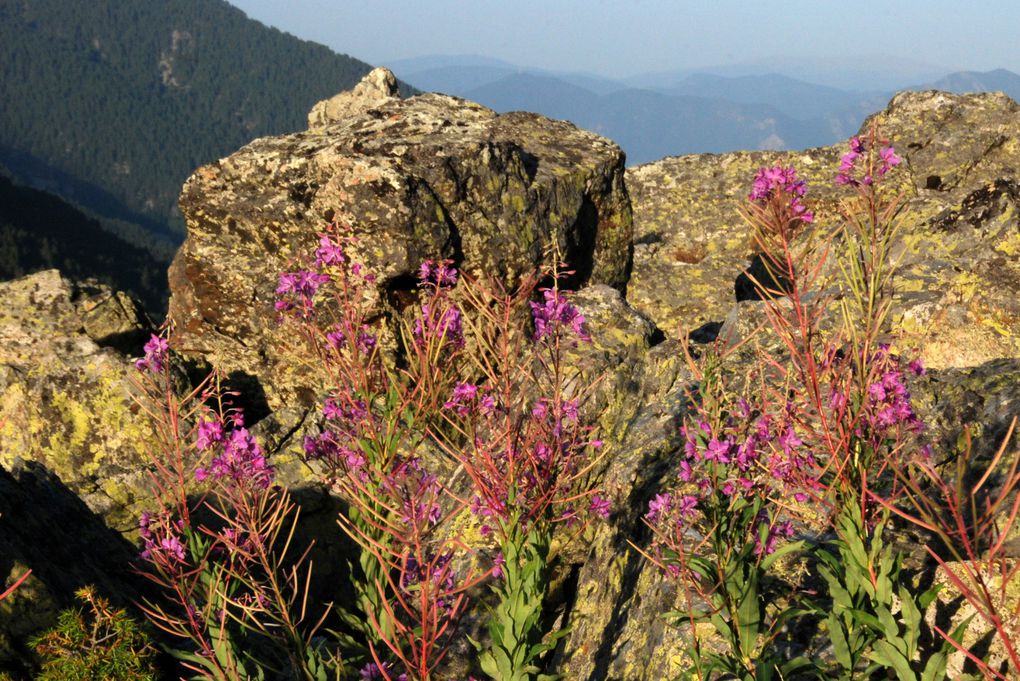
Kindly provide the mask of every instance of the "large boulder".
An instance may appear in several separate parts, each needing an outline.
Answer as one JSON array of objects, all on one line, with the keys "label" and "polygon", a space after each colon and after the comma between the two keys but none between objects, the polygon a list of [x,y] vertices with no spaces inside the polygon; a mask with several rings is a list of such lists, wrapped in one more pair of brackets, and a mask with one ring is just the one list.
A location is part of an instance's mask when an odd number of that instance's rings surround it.
[{"label": "large boulder", "polygon": [[148,321],[130,298],[104,287],[79,285],[66,280],[54,269],[0,284],[4,305],[0,312],[0,465],[11,470],[20,460],[35,461],[51,471],[95,513],[103,516],[113,529],[133,531],[148,494],[148,481],[142,463],[148,460],[153,440],[152,425],[133,403],[130,356],[138,357],[149,330]]},{"label": "large boulder", "polygon": [[[1020,214],[1017,209],[1017,170],[1020,165],[1020,107],[1003,94],[957,95],[933,92],[901,93],[863,125],[862,134],[875,121],[906,162],[890,176],[892,188],[903,193],[902,233],[895,250],[899,255],[899,295],[894,305],[891,330],[905,335],[933,367],[970,366],[1020,353],[1020,316],[1015,295],[1020,267]],[[635,226],[634,272],[628,286],[628,300],[671,336],[719,325],[733,314],[737,301],[737,281],[754,253],[749,230],[739,215],[757,168],[778,164],[795,166],[810,185],[808,197],[819,218],[814,230],[827,230],[837,226],[839,202],[853,191],[834,184],[840,158],[848,149],[845,144],[798,152],[736,153],[671,158],[627,170],[627,183],[633,203]]]},{"label": "large boulder", "polygon": [[622,289],[630,268],[631,208],[623,182],[623,154],[614,143],[565,123],[526,113],[497,114],[479,105],[437,93],[399,100],[385,84],[390,78],[378,69],[350,95],[315,109],[312,129],[291,135],[256,140],[229,157],[199,169],[185,184],[180,202],[189,234],[171,267],[170,314],[185,350],[201,354],[225,371],[258,376],[272,407],[278,407],[310,380],[282,360],[273,305],[279,272],[296,268],[294,258],[314,247],[325,225],[336,218],[350,224],[361,241],[360,257],[377,274],[381,301],[414,286],[414,275],[423,258],[450,258],[463,270],[510,278],[536,269],[552,246],[577,270],[576,283],[602,283]]}]

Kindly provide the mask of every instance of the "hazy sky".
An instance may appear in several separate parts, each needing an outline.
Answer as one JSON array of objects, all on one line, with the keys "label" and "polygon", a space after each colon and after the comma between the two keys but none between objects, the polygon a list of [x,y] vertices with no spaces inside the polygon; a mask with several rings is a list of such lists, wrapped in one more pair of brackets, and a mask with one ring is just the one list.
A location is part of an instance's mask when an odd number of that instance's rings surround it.
[{"label": "hazy sky", "polygon": [[557,70],[580,70],[616,77],[651,71],[697,67],[761,59],[773,55],[850,56],[860,54],[888,54],[954,69],[983,70],[1001,67],[1020,72],[1020,51],[1016,47],[1020,30],[1020,3],[1015,0],[962,1],[958,0],[787,0],[782,2],[745,0],[241,0],[229,0],[253,18],[376,65],[395,59],[435,54],[475,54],[503,59],[517,64]]}]

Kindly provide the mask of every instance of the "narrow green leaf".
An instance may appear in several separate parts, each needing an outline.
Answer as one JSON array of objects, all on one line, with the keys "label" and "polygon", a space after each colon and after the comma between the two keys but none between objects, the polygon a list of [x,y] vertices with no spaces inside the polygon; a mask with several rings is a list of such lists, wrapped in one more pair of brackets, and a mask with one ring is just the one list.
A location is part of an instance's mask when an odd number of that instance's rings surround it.
[{"label": "narrow green leaf", "polygon": [[917,681],[916,676],[910,667],[909,662],[902,654],[902,653],[887,641],[883,640],[879,640],[875,642],[872,650],[868,652],[868,657],[877,663],[888,669],[892,669],[896,674],[899,681]]},{"label": "narrow green leaf", "polygon": [[851,656],[851,652],[840,619],[834,611],[829,614],[828,621],[829,635],[837,662],[845,669],[852,671],[854,665]]}]

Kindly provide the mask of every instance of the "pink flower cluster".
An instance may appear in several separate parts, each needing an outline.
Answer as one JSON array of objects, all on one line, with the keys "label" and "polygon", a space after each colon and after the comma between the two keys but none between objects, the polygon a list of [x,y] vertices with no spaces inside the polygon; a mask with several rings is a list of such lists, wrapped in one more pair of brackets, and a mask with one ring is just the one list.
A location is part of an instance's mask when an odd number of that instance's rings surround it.
[{"label": "pink flower cluster", "polygon": [[196,480],[203,481],[209,478],[216,480],[228,479],[241,486],[265,489],[272,485],[274,478],[274,469],[268,462],[260,446],[256,440],[243,425],[241,418],[236,416],[233,430],[226,434],[222,422],[201,420],[195,446],[200,450],[210,449],[217,445],[222,446],[222,453],[214,457],[207,468],[198,468],[195,472]]},{"label": "pink flower cluster", "polygon": [[[850,139],[850,151],[842,157],[836,181],[839,185],[860,186],[869,186],[873,184],[875,179],[867,169],[859,179],[856,176],[858,172],[857,166],[860,159],[867,154],[867,146],[858,136]],[[892,146],[881,147],[878,153],[880,162],[877,172],[878,176],[883,176],[903,161],[896,155]]]},{"label": "pink flower cluster", "polygon": [[464,345],[461,311],[449,302],[446,291],[457,285],[458,273],[449,261],[434,261],[426,260],[421,265],[419,271],[419,286],[424,289],[431,289],[430,301],[422,304],[420,315],[416,318],[412,332],[416,345],[423,347],[434,339],[453,349],[461,349]]},{"label": "pink flower cluster", "polygon": [[[910,394],[904,383],[904,374],[900,366],[900,357],[890,353],[888,344],[881,344],[873,357],[873,364],[878,370],[878,374],[867,388],[864,426],[870,428],[871,432],[880,436],[902,426],[914,434],[924,431],[925,425],[914,411]],[[908,370],[918,375],[923,375],[926,371],[918,360],[908,363]]]},{"label": "pink flower cluster", "polygon": [[413,336],[416,344],[423,347],[429,339],[434,338],[458,350],[464,346],[464,340],[461,313],[456,307],[451,307],[435,310],[433,305],[424,302],[421,307],[421,314],[415,321],[413,329]]},{"label": "pink flower cluster", "polygon": [[172,570],[176,569],[185,563],[187,558],[187,552],[185,544],[182,540],[182,535],[184,531],[184,523],[180,520],[174,521],[167,515],[154,516],[147,512],[143,512],[139,521],[139,531],[144,543],[144,549],[141,554],[142,559]]},{"label": "pink flower cluster", "polygon": [[[653,548],[660,552],[684,541],[687,534],[710,509],[729,508],[739,497],[767,499],[776,496],[790,497],[801,502],[808,499],[807,491],[814,485],[815,459],[805,450],[787,413],[783,418],[773,418],[766,414],[757,414],[744,399],[740,401],[733,415],[717,430],[704,420],[681,428],[684,445],[677,473],[678,486],[655,496],[649,503],[645,519],[655,532]],[[743,537],[754,544],[756,555],[773,553],[780,539],[792,535],[792,523],[778,520],[779,510],[767,504],[756,517],[748,518]],[[673,576],[679,575],[678,570],[666,565]]]},{"label": "pink flower cluster", "polygon": [[330,281],[330,276],[310,271],[298,271],[296,272],[284,272],[279,275],[279,284],[276,290],[276,294],[281,297],[275,302],[275,310],[282,312],[292,310],[296,308],[301,310],[303,314],[309,314],[314,304],[314,297],[321,286]]},{"label": "pink flower cluster", "polygon": [[456,285],[458,278],[458,274],[457,269],[451,266],[452,261],[446,260],[438,261],[426,260],[420,265],[418,277],[421,286],[425,286],[432,285],[443,288],[451,288]]},{"label": "pink flower cluster", "polygon": [[478,413],[484,416],[492,414],[496,408],[495,398],[485,390],[480,393],[477,385],[467,382],[458,382],[454,387],[451,397],[443,405],[443,409],[452,409],[460,416],[466,416],[473,413]]},{"label": "pink flower cluster", "polygon": [[584,328],[585,319],[560,290],[546,289],[543,293],[543,302],[530,302],[535,329],[534,339],[538,340],[555,333],[560,327],[565,326],[570,328],[577,339],[583,342],[590,342],[591,338]]},{"label": "pink flower cluster", "polygon": [[807,191],[807,182],[798,178],[796,169],[792,167],[784,167],[778,165],[770,168],[760,168],[753,181],[752,189],[748,197],[750,201],[764,204],[780,199],[785,201],[788,196],[787,206],[796,218],[808,223],[814,221],[814,214],[801,202]]},{"label": "pink flower cluster", "polygon": [[144,357],[135,362],[135,367],[140,371],[149,371],[154,374],[160,374],[164,370],[169,353],[169,345],[166,339],[157,335],[153,334],[144,347]]}]

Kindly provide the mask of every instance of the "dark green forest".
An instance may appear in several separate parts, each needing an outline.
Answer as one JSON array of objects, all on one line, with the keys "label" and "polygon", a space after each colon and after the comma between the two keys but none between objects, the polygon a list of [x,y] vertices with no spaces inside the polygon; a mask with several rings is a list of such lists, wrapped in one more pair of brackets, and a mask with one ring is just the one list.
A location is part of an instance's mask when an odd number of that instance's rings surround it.
[{"label": "dark green forest", "polygon": [[94,214],[107,230],[163,259],[183,239],[183,226],[175,204],[183,182],[196,167],[227,155],[256,137],[303,129],[311,105],[353,85],[371,68],[368,64],[255,22],[222,0],[0,0],[0,97],[0,164],[18,183],[50,191]]},{"label": "dark green forest", "polygon": [[12,279],[41,270],[56,268],[73,280],[95,279],[132,294],[158,319],[166,305],[166,269],[168,261],[156,258],[148,251],[130,244],[103,230],[96,221],[52,194],[15,185],[0,173],[0,280]]}]

